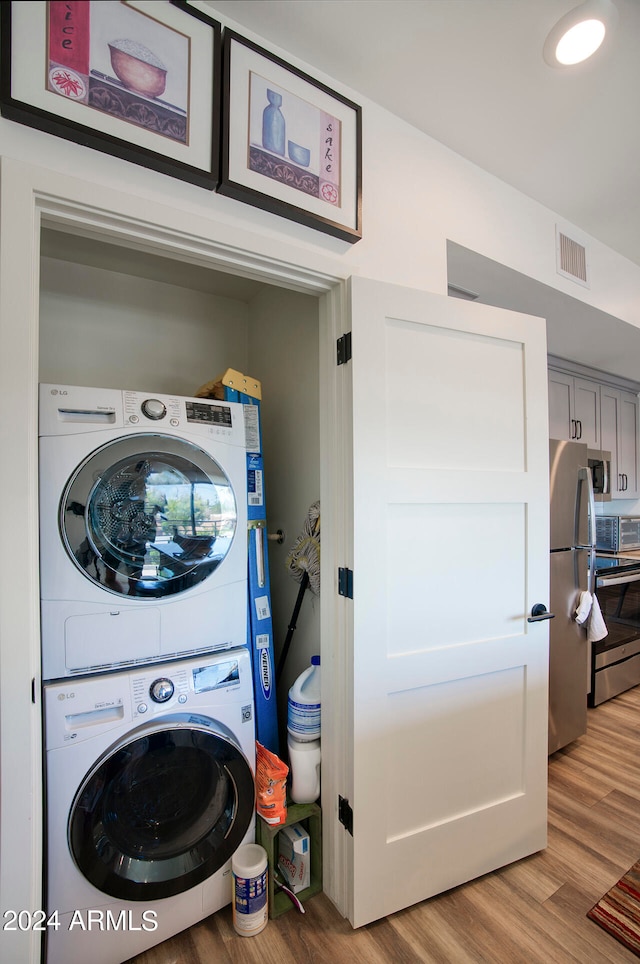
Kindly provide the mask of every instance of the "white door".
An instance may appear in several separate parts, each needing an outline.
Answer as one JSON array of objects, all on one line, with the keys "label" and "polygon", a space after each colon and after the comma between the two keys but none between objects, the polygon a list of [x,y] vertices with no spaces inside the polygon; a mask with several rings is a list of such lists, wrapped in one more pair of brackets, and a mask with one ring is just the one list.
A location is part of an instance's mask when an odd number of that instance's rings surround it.
[{"label": "white door", "polygon": [[352,883],[349,918],[359,926],[546,847],[548,622],[527,622],[534,603],[548,604],[548,443],[546,334],[543,319],[358,278],[352,280],[353,487],[353,714],[347,754],[353,758],[352,784],[347,793],[353,816],[353,837],[347,836],[348,877]]}]

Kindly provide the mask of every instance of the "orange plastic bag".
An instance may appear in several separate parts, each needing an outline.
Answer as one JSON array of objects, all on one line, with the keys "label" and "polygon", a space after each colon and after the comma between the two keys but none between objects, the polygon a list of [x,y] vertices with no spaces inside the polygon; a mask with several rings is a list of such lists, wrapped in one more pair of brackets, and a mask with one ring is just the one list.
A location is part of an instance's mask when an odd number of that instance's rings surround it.
[{"label": "orange plastic bag", "polygon": [[289,770],[288,766],[273,753],[256,741],[256,811],[270,825],[285,824],[287,817],[286,792],[286,782]]}]

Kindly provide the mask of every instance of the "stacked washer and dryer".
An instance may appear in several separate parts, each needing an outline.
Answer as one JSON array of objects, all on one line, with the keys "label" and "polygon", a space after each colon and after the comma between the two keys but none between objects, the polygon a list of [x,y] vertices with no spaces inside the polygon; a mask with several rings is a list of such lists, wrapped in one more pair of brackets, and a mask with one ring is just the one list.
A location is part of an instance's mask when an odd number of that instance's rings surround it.
[{"label": "stacked washer and dryer", "polygon": [[40,504],[42,660],[46,766],[46,963],[92,960],[92,964],[119,964],[219,909],[231,900],[230,860],[237,847],[253,837],[255,826],[255,726],[251,661],[247,646],[247,481],[243,406],[237,403],[105,389],[44,385],[40,389]]}]

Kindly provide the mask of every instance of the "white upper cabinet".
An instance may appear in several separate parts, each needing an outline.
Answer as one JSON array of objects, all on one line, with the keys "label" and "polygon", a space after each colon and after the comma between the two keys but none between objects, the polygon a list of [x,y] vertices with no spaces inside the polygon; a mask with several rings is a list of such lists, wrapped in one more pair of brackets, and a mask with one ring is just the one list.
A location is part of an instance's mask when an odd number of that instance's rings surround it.
[{"label": "white upper cabinet", "polygon": [[549,399],[549,438],[584,442],[591,448],[611,452],[611,495],[613,499],[640,499],[640,483],[639,464],[640,448],[639,439],[640,423],[638,395],[630,391],[567,372],[550,369],[548,373]]},{"label": "white upper cabinet", "polygon": [[600,448],[600,387],[599,383],[560,372],[549,370],[549,433],[551,438],[584,442],[593,448]]},{"label": "white upper cabinet", "polygon": [[618,469],[622,476],[624,498],[638,498],[640,494],[638,463],[638,427],[638,397],[630,393],[620,392],[620,431],[618,437]]},{"label": "white upper cabinet", "polygon": [[601,392],[602,448],[611,452],[611,498],[626,499],[636,499],[640,495],[638,481],[638,398],[635,394],[602,385]]}]

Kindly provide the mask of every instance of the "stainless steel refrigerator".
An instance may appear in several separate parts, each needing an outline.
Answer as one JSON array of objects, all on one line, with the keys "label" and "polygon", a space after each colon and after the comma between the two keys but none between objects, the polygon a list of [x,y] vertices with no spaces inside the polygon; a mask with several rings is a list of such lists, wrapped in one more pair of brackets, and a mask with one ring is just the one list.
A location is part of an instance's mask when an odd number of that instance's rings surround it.
[{"label": "stainless steel refrigerator", "polygon": [[589,590],[589,556],[593,552],[590,521],[594,511],[593,492],[589,470],[587,444],[550,440],[550,610],[555,616],[549,621],[550,643],[549,677],[549,754],[567,745],[585,733],[587,724],[587,697],[589,686],[589,650],[585,628],[574,621],[575,613],[582,591]]}]

